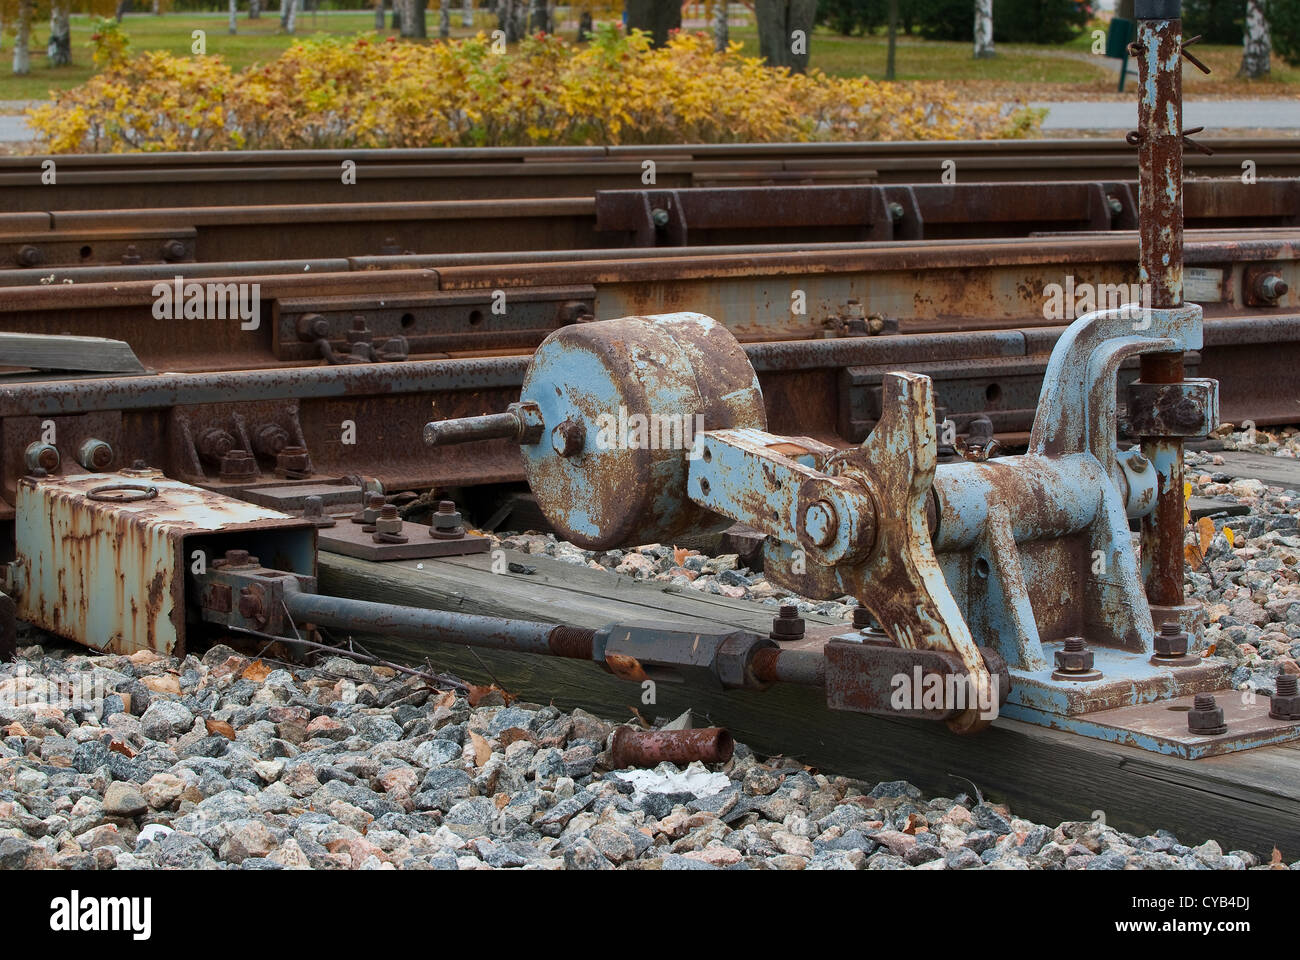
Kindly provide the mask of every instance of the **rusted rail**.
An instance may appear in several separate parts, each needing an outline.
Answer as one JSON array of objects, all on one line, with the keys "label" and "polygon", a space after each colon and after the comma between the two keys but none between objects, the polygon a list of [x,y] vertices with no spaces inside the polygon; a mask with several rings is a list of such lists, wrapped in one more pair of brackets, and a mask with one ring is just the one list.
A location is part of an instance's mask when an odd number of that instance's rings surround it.
[{"label": "rusted rail", "polygon": [[[316,271],[342,269],[340,258],[402,255],[798,243],[996,238],[1082,231],[1125,231],[1137,228],[1137,182],[1119,181],[803,186],[608,190],[585,197],[356,203],[150,207],[105,211],[90,209],[0,213],[0,270],[84,282],[88,275],[117,276],[112,268],[154,264],[184,273],[186,264],[295,258],[314,260]],[[1187,185],[1186,216],[1190,228],[1290,228],[1300,223],[1300,179],[1263,180],[1249,185],[1238,180],[1194,180]]]},{"label": "rusted rail", "polygon": [[[661,188],[816,183],[938,183],[946,161],[955,161],[958,182],[993,181],[1132,179],[1137,171],[1137,155],[1120,139],[1027,141],[671,145],[665,146],[217,152],[0,157],[0,181],[9,211],[117,209],[222,204],[315,204],[450,199],[589,196],[596,190],[647,186],[645,161],[654,160],[654,185]],[[1300,150],[1292,139],[1219,138],[1207,141],[1215,156],[1191,158],[1193,175],[1239,178],[1243,159],[1255,162],[1260,177],[1300,176]],[[57,190],[42,182],[43,160],[56,161]],[[342,165],[346,160],[356,165],[356,183],[343,184]]]}]

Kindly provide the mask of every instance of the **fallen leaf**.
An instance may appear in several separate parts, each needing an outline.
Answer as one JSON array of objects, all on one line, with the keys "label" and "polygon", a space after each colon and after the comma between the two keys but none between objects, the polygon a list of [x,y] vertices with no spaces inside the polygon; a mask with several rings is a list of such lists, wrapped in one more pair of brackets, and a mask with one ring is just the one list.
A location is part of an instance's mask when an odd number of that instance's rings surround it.
[{"label": "fallen leaf", "polygon": [[250,664],[244,671],[241,678],[260,685],[273,670],[259,659]]},{"label": "fallen leaf", "polygon": [[1224,526],[1223,533],[1230,547],[1231,548],[1235,547],[1235,532],[1232,528]]},{"label": "fallen leaf", "polygon": [[110,751],[118,753],[128,758],[134,758],[137,752],[120,739],[113,739],[109,746]]},{"label": "fallen leaf", "polygon": [[1184,554],[1186,562],[1194,567],[1199,567],[1203,561],[1203,557],[1201,552],[1195,544],[1189,543],[1184,544]]},{"label": "fallen leaf", "polygon": [[1203,517],[1198,520],[1197,525],[1199,544],[1201,554],[1204,555],[1209,548],[1214,538],[1216,532],[1214,522],[1208,517]]},{"label": "fallen leaf", "polygon": [[606,654],[606,664],[615,676],[621,679],[636,682],[642,682],[649,679],[638,660],[634,657],[622,654]]},{"label": "fallen leaf", "polygon": [[1205,652],[1202,656],[1207,657],[1213,656],[1217,648],[1217,641],[1212,641]]},{"label": "fallen leaf", "polygon": [[492,754],[492,750],[487,740],[477,733],[470,731],[469,733],[475,757],[475,765],[480,768],[489,760]]},{"label": "fallen leaf", "polygon": [[449,708],[455,705],[456,695],[455,690],[448,690],[439,694],[434,700],[434,708],[446,707]]},{"label": "fallen leaf", "polygon": [[524,729],[517,727],[512,727],[502,731],[498,738],[503,748],[507,747],[513,743],[522,740],[534,743],[535,739],[533,735]]},{"label": "fallen leaf", "polygon": [[220,735],[233,742],[236,738],[235,730],[232,725],[223,721],[208,719],[204,720],[208,733]]},{"label": "fallen leaf", "polygon": [[682,566],[685,558],[691,554],[691,550],[687,548],[679,548],[674,546],[673,551],[674,564],[677,566]]},{"label": "fallen leaf", "polygon": [[635,706],[631,706],[629,709],[639,722],[644,729],[651,729],[652,725],[648,722],[646,720],[640,712]]}]

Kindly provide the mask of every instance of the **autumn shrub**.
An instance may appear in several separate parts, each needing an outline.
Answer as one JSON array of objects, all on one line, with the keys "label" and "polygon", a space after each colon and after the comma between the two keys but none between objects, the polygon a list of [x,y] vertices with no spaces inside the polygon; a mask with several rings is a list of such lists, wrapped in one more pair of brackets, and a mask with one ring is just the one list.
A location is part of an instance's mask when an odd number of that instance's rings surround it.
[{"label": "autumn shrub", "polygon": [[103,72],[28,113],[32,125],[50,152],[161,150],[547,145],[844,140],[947,139],[1034,135],[1040,122],[1037,114],[963,102],[941,85],[880,84],[865,78],[832,78],[817,72],[797,76],[741,55],[737,47],[718,54],[707,35],[679,33],[662,49],[651,49],[645,35],[604,27],[589,44],[575,45],[545,34],[527,38],[512,51],[499,54],[485,35],[425,45],[374,36],[296,42],[273,61],[233,73],[219,56],[177,57],[157,52],[111,62]]}]

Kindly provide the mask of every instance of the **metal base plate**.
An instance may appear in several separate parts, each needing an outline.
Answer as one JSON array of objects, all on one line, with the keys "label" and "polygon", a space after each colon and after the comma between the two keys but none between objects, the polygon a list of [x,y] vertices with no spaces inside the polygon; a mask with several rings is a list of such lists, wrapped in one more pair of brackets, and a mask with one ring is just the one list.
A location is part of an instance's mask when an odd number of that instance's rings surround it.
[{"label": "metal base plate", "polygon": [[1248,698],[1242,691],[1225,689],[1214,691],[1218,706],[1223,708],[1227,732],[1218,736],[1192,734],[1187,727],[1187,716],[1194,699],[1191,695],[1075,716],[1062,716],[1021,708],[1013,712],[1004,708],[1004,714],[1022,720],[1087,736],[1188,759],[1219,755],[1250,748],[1300,739],[1300,721],[1279,721],[1269,717],[1269,697],[1257,695]]},{"label": "metal base plate", "polygon": [[430,537],[430,526],[403,521],[402,534],[408,538],[407,543],[375,543],[372,533],[363,531],[361,524],[353,523],[348,518],[339,518],[336,526],[320,529],[318,543],[321,550],[373,561],[435,558],[489,552],[491,541],[486,537],[471,535],[455,539],[446,540]]}]

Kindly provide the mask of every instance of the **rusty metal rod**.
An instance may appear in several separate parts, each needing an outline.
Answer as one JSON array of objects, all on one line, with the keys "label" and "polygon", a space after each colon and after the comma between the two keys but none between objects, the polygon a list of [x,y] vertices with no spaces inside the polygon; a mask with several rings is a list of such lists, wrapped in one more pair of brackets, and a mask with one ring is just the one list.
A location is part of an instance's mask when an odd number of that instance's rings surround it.
[{"label": "rusty metal rod", "polygon": [[[1151,289],[1151,304],[1157,308],[1175,308],[1183,303],[1183,169],[1181,0],[1137,0],[1135,5],[1140,83],[1138,111],[1140,277]],[[1180,438],[1141,437],[1142,454],[1155,465],[1159,479],[1156,508],[1141,524],[1143,571],[1148,602],[1157,607],[1180,607],[1183,603],[1183,446]],[[1177,383],[1184,379],[1182,353],[1142,355],[1140,380],[1149,383]]]},{"label": "rusty metal rod", "polygon": [[726,763],[734,752],[734,740],[727,730],[721,728],[663,731],[640,731],[624,726],[615,731],[611,752],[614,768],[642,767],[652,768],[665,761],[684,766],[697,761],[709,764]]},{"label": "rusty metal rod", "polygon": [[512,412],[430,422],[423,429],[423,439],[428,446],[441,446],[493,439],[515,439],[521,430],[520,418]]},{"label": "rusty metal rod", "polygon": [[416,640],[452,643],[518,652],[591,660],[593,631],[568,626],[425,609],[305,593],[288,585],[284,603],[294,623],[308,623],[321,627]]}]

